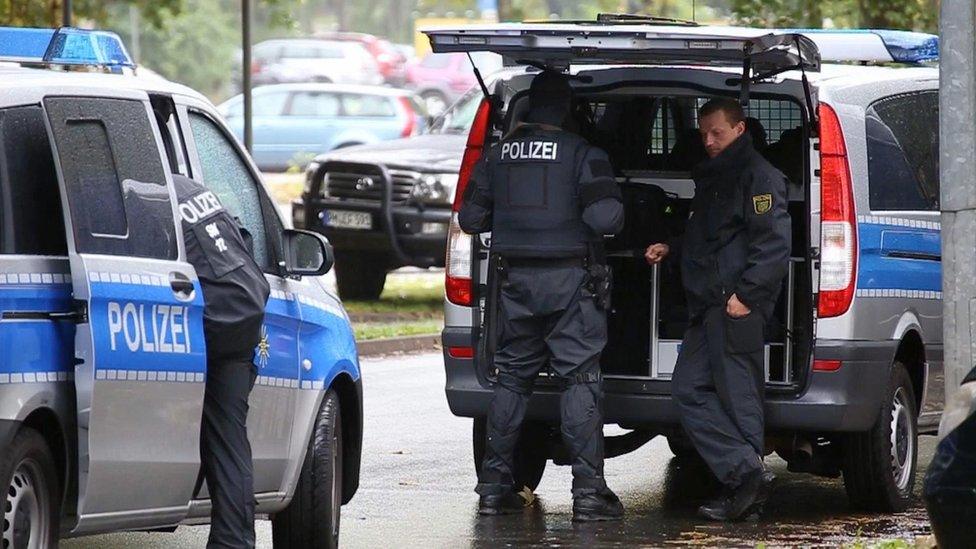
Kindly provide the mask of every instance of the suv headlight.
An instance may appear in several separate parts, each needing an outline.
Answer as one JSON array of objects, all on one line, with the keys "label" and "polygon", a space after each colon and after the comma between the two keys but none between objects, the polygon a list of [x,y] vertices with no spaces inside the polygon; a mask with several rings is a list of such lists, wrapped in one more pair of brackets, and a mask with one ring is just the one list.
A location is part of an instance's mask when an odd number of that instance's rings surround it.
[{"label": "suv headlight", "polygon": [[423,174],[414,186],[412,190],[412,197],[425,203],[438,204],[451,204],[453,201],[458,179],[457,173],[443,173],[441,174]]},{"label": "suv headlight", "polygon": [[317,172],[321,165],[319,162],[313,160],[307,164],[305,172],[304,190],[303,191],[304,194],[308,194],[311,190],[316,172]]}]

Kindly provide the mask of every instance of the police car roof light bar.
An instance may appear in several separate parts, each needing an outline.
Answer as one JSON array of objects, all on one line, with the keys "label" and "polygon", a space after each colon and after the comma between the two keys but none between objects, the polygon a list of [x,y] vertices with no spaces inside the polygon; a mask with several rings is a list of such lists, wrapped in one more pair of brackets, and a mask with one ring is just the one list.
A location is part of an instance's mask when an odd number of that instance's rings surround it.
[{"label": "police car roof light bar", "polygon": [[910,31],[877,29],[789,29],[789,31],[809,36],[819,43],[823,50],[825,46],[818,37],[834,39],[838,40],[838,46],[852,46],[844,43],[845,36],[853,37],[875,35],[891,57],[892,62],[900,63],[913,64],[938,61],[940,48],[939,36],[930,34]]},{"label": "police car roof light bar", "polygon": [[0,27],[0,61],[30,64],[103,67],[118,72],[123,68],[134,68],[135,64],[132,60],[119,36],[111,32],[63,27],[56,29],[9,27]]}]

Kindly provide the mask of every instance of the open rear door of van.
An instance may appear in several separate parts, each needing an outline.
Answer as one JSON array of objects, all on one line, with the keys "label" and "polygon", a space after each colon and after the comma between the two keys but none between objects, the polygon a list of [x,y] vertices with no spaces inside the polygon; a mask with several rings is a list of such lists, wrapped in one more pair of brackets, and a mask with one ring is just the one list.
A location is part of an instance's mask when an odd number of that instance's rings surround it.
[{"label": "open rear door of van", "polygon": [[597,64],[700,65],[742,67],[747,60],[756,74],[803,68],[808,71],[819,71],[821,61],[817,43],[806,34],[732,27],[711,27],[634,24],[610,24],[602,23],[520,23],[428,28],[421,30],[428,36],[434,53],[487,51],[499,54],[515,63],[564,69],[570,65]]}]

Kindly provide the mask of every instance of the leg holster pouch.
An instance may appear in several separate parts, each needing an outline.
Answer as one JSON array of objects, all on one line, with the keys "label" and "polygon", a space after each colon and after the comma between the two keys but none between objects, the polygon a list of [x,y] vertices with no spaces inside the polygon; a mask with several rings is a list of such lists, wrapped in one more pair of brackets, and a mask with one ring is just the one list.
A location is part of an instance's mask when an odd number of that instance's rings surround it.
[{"label": "leg holster pouch", "polygon": [[607,265],[590,263],[587,267],[587,279],[584,285],[583,292],[584,297],[592,297],[595,301],[599,309],[606,311],[610,308],[611,295],[612,291],[612,274],[610,269]]}]

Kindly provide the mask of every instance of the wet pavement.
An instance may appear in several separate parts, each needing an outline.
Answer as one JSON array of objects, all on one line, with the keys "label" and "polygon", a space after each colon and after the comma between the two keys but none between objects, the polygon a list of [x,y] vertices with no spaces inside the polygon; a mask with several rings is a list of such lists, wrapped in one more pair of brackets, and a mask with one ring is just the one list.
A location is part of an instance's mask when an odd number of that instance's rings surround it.
[{"label": "wet pavement", "polygon": [[[479,518],[476,513],[475,477],[471,454],[471,420],[452,417],[445,401],[443,364],[439,354],[363,360],[366,417],[362,485],[354,500],[342,509],[341,545],[345,547],[447,547],[616,546],[789,547],[836,547],[853,542],[873,543],[898,537],[910,541],[930,534],[927,518],[919,503],[908,512],[890,516],[851,513],[841,480],[788,473],[784,462],[772,455],[767,461],[781,479],[761,522],[729,525],[706,524],[694,516],[696,507],[712,490],[707,474],[695,465],[680,465],[660,437],[633,453],[607,461],[607,483],[619,494],[628,510],[624,522],[582,526],[571,523],[570,468],[550,465],[537,492],[540,505],[519,516]],[[182,527],[172,534],[117,534],[63,542],[65,548],[163,548],[204,547],[207,527]],[[936,444],[934,437],[922,437],[918,485]],[[258,546],[271,548],[271,529],[269,521],[258,521]]]}]

